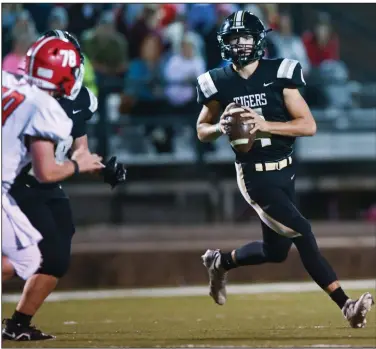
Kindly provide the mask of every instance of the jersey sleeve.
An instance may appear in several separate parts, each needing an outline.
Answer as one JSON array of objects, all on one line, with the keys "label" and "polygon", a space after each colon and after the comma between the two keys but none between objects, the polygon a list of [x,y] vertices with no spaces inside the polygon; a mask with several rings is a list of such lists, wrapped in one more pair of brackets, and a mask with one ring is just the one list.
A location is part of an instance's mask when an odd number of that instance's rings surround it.
[{"label": "jersey sleeve", "polygon": [[277,78],[281,81],[284,87],[289,88],[300,88],[306,85],[304,78],[301,64],[296,60],[284,58],[281,62],[278,68],[277,74]]},{"label": "jersey sleeve", "polygon": [[56,143],[69,137],[72,129],[72,121],[56,100],[49,96],[48,103],[44,98],[44,105],[35,105],[35,110],[24,130],[24,134],[35,137],[50,139]]},{"label": "jersey sleeve", "polygon": [[81,111],[74,120],[72,131],[72,137],[75,139],[87,135],[87,129],[86,122],[92,118],[93,114],[97,111],[98,105],[97,97],[86,87],[83,88],[78,97],[78,105],[77,109],[81,109]]},{"label": "jersey sleeve", "polygon": [[197,91],[197,102],[200,104],[204,105],[213,100],[218,100],[219,98],[219,94],[212,75],[210,71],[200,75],[197,79],[197,83],[196,87]]}]

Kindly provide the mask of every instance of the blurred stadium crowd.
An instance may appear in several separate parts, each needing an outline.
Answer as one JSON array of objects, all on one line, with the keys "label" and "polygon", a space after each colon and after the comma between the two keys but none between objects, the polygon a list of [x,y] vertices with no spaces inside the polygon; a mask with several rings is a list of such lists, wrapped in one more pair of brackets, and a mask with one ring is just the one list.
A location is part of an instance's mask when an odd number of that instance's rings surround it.
[{"label": "blurred stadium crowd", "polygon": [[[86,56],[86,70],[85,83],[97,94],[98,85],[107,84],[122,91],[121,111],[125,113],[140,114],[149,114],[151,109],[159,113],[191,113],[197,109],[194,85],[197,76],[206,71],[229,63],[221,60],[220,52],[217,45],[216,32],[225,17],[240,9],[249,10],[261,18],[267,27],[274,29],[268,38],[267,58],[287,57],[299,60],[303,66],[306,79],[320,78],[335,79],[342,83],[348,79],[348,72],[345,64],[340,61],[339,46],[339,38],[332,26],[330,16],[324,12],[318,14],[316,23],[311,29],[307,28],[300,36],[294,33],[294,21],[289,12],[279,9],[278,4],[241,5],[231,4],[80,4],[4,4],[2,25],[3,33],[3,69],[15,72],[30,43],[43,32],[49,29],[69,30],[79,38]],[[341,88],[328,91],[316,91],[308,96],[310,105],[324,107],[329,105],[348,106],[351,101],[349,97],[350,90],[341,83]]]},{"label": "blurred stadium crowd", "polygon": [[[270,58],[285,57],[300,60],[308,86],[302,92],[313,111],[320,131],[316,137],[297,144],[302,151],[297,153],[312,161],[347,159],[374,159],[376,153],[371,144],[376,128],[376,84],[365,55],[353,50],[349,39],[362,41],[362,46],[372,48],[372,19],[368,24],[369,39],[350,35],[352,30],[347,31],[348,21],[337,14],[335,23],[327,11],[314,13],[308,21],[296,11],[297,5],[273,4],[94,4],[87,3],[53,4],[12,4],[2,4],[2,56],[3,70],[17,72],[30,44],[48,29],[67,30],[78,37],[85,56],[85,84],[99,97],[99,109],[89,131],[90,148],[104,155],[115,152],[124,163],[136,165],[179,163],[194,163],[198,160],[211,163],[232,163],[233,154],[225,139],[221,139],[214,144],[199,144],[194,129],[200,107],[196,102],[196,77],[206,71],[229,63],[222,60],[216,37],[217,30],[225,17],[240,9],[249,10],[261,18],[267,28],[274,29],[268,36],[266,56]],[[363,21],[358,18],[353,22],[359,32]],[[376,219],[375,205],[369,212],[369,219]],[[364,79],[355,77],[355,69],[362,70]],[[341,36],[338,27],[339,19],[342,20]],[[317,5],[316,9],[320,10],[325,7]],[[363,18],[368,12],[363,8]]]},{"label": "blurred stadium crowd", "polygon": [[[317,13],[315,24],[310,28],[305,28],[300,35],[296,34],[293,15],[278,4],[90,4],[53,4],[41,3],[37,4],[4,4],[2,13],[3,57],[3,70],[16,72],[31,42],[46,30],[53,29],[69,30],[80,40],[86,59],[85,83],[96,95],[100,89],[104,94],[117,93],[121,98],[114,108],[122,115],[142,116],[177,115],[194,123],[199,107],[196,102],[195,84],[197,76],[206,71],[229,63],[222,60],[216,38],[216,32],[225,17],[240,9],[249,10],[261,18],[266,26],[274,30],[268,35],[267,58],[286,57],[299,60],[304,68],[305,77],[309,87],[302,92],[312,108],[350,108],[357,104],[352,95],[359,89],[359,85],[349,80],[348,68],[340,56],[340,40],[327,13]],[[153,149],[158,153],[171,152],[175,133],[172,126],[162,127],[147,126],[142,132],[153,139]]]}]

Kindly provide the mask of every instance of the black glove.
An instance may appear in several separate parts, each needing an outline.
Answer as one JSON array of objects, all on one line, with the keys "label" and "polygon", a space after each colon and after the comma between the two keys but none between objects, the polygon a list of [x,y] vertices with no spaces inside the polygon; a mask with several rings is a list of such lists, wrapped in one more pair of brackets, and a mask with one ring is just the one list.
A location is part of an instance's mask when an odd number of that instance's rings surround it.
[{"label": "black glove", "polygon": [[104,178],[104,182],[110,184],[112,189],[117,185],[125,182],[126,178],[127,171],[123,164],[117,163],[116,158],[117,160],[116,156],[113,156],[108,162],[103,165],[107,166],[102,170],[102,174]]}]

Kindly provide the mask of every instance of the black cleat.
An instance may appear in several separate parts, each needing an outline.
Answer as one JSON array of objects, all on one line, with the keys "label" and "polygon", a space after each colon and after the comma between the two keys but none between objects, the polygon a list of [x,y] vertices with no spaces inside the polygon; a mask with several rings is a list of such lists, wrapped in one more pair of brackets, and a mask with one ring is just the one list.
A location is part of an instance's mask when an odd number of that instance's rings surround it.
[{"label": "black cleat", "polygon": [[26,326],[18,323],[11,319],[3,319],[3,323],[5,326],[2,331],[2,340],[25,341],[33,341],[53,339],[57,337],[50,335],[44,333],[37,329],[33,326],[27,325]]}]

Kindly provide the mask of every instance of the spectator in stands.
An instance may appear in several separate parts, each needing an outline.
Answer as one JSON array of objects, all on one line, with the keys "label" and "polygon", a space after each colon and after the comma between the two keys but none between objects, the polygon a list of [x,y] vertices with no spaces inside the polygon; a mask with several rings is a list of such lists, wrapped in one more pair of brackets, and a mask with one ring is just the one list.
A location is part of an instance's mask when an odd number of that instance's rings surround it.
[{"label": "spectator in stands", "polygon": [[183,37],[180,52],[173,55],[168,61],[164,70],[164,74],[167,86],[166,89],[166,95],[170,104],[176,107],[180,107],[181,111],[188,113],[192,111],[192,106],[196,108],[196,94],[195,85],[197,77],[201,74],[205,72],[205,62],[195,47],[194,36],[187,34]]},{"label": "spectator in stands", "polygon": [[160,31],[165,43],[169,49],[169,53],[174,54],[180,54],[182,45],[182,40],[185,35],[188,35],[193,38],[194,48],[201,56],[205,56],[205,43],[200,35],[196,32],[188,27],[187,20],[186,16],[184,12],[179,12],[176,16],[174,21]]},{"label": "spectator in stands", "polygon": [[9,54],[9,50],[11,50],[13,46],[13,39],[15,36],[14,32],[21,33],[30,33],[28,34],[33,35],[38,38],[38,34],[36,30],[34,21],[30,14],[27,10],[21,10],[23,11],[17,13],[15,22],[11,29],[5,38],[5,42],[3,43]]},{"label": "spectator in stands", "polygon": [[51,12],[48,18],[48,29],[46,30],[63,30],[63,31],[67,30],[68,24],[69,23],[67,10],[65,8],[61,7],[54,7]]},{"label": "spectator in stands", "polygon": [[158,26],[158,30],[160,30],[166,27],[174,21],[178,13],[178,10],[176,4],[172,4],[169,3],[165,4],[161,4],[159,10]]},{"label": "spectator in stands", "polygon": [[278,4],[274,4],[271,3],[267,4],[260,4],[260,8],[262,9],[265,14],[264,19],[265,17],[265,21],[264,24],[268,27],[266,28],[270,28],[274,30],[278,30],[279,24],[279,11]]},{"label": "spectator in stands", "polygon": [[[171,112],[171,108],[167,105],[164,90],[165,86],[163,76],[164,64],[162,56],[163,46],[161,38],[156,34],[151,34],[146,37],[142,43],[140,51],[140,57],[131,62],[128,73],[125,80],[125,85],[124,92],[121,98],[120,113],[129,113],[135,116],[143,116],[156,117]],[[160,126],[146,126],[146,135],[150,136],[153,145],[158,152],[170,152],[172,149],[172,128]]]},{"label": "spectator in stands", "polygon": [[70,3],[65,5],[68,12],[69,22],[68,31],[74,33],[77,37],[81,37],[82,33],[86,30],[95,26],[101,16],[103,11],[111,10],[112,4],[104,3]]},{"label": "spectator in stands", "polygon": [[207,69],[212,69],[216,68],[225,64],[221,57],[221,52],[218,44],[217,37],[217,33],[225,18],[231,14],[239,9],[238,5],[234,4],[217,4],[216,9],[216,23],[211,27],[209,31],[205,33],[203,37],[205,44],[205,57],[207,65]]},{"label": "spectator in stands", "polygon": [[88,56],[100,81],[106,83],[105,79],[109,77],[123,77],[125,71],[128,65],[128,46],[124,37],[115,30],[115,19],[112,11],[105,11],[101,16],[96,27],[83,33],[82,41],[84,50]]},{"label": "spectator in stands", "polygon": [[116,9],[117,17],[117,24],[121,24],[121,27],[126,27],[126,31],[127,30],[133,26],[140,16],[142,16],[142,12],[144,11],[144,4],[140,3],[130,3],[126,4],[121,4],[121,6]]},{"label": "spectator in stands", "polygon": [[14,24],[20,12],[22,12],[23,5],[22,4],[8,3],[4,3],[2,6],[2,30],[10,30]]},{"label": "spectator in stands", "polygon": [[142,43],[140,51],[141,55],[130,63],[129,69],[125,79],[125,86],[120,109],[122,113],[143,114],[150,114],[150,112],[156,113],[163,108],[165,101],[163,81],[163,66],[162,53],[163,47],[161,39],[157,34],[151,34],[146,37]]},{"label": "spectator in stands", "polygon": [[45,32],[48,28],[48,23],[46,20],[49,16],[53,8],[57,6],[62,6],[62,4],[44,3],[24,3],[23,6],[24,9],[29,11],[31,16],[33,19],[35,23],[36,29],[39,33],[41,33]]},{"label": "spectator in stands", "polygon": [[[271,44],[268,48],[268,58],[275,58],[286,57],[297,60],[301,63],[304,73],[306,74],[309,72],[310,66],[305,47],[300,37],[296,35],[294,35],[292,25],[292,19],[289,13],[285,12],[279,15],[279,30],[272,31],[268,36],[268,41],[269,39]],[[271,50],[272,47],[275,50]]]},{"label": "spectator in stands", "polygon": [[11,31],[13,27],[17,17],[22,10],[22,4],[4,3],[2,6],[2,58],[10,52],[12,48],[12,38]]},{"label": "spectator in stands", "polygon": [[187,12],[186,16],[187,20],[187,24],[190,29],[195,31],[201,35],[204,35],[210,31],[216,25],[217,19],[217,15],[216,4],[202,4],[198,3],[196,4],[192,3],[190,8]]},{"label": "spectator in stands", "polygon": [[317,71],[319,75],[321,83],[321,92],[324,98],[325,103],[324,107],[349,108],[353,106],[352,87],[349,81],[349,74],[347,66],[342,61],[332,60],[325,60],[320,65]]},{"label": "spectator in stands", "polygon": [[23,29],[16,28],[12,31],[13,39],[13,48],[11,52],[4,57],[2,65],[2,70],[4,70],[13,73],[22,73],[24,59],[28,49],[31,45],[36,39],[35,33],[28,31],[24,32]]},{"label": "spectator in stands", "polygon": [[131,60],[140,56],[140,49],[141,45],[146,37],[157,30],[159,13],[159,4],[152,4],[143,4],[144,8],[139,17],[134,23],[129,30],[128,36],[129,42],[129,54]]},{"label": "spectator in stands", "polygon": [[322,61],[327,60],[339,60],[339,40],[337,35],[334,31],[329,15],[325,13],[321,13],[315,26],[313,31],[308,31],[303,34],[303,42],[305,46],[310,62],[312,66],[319,66]]}]

